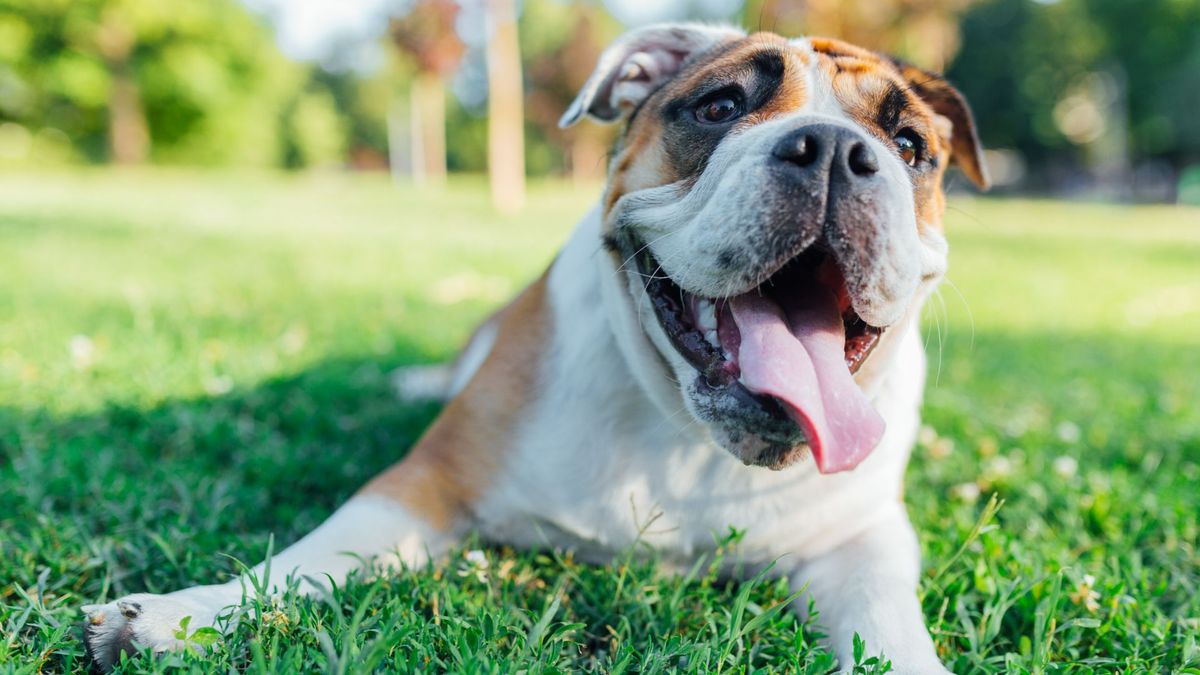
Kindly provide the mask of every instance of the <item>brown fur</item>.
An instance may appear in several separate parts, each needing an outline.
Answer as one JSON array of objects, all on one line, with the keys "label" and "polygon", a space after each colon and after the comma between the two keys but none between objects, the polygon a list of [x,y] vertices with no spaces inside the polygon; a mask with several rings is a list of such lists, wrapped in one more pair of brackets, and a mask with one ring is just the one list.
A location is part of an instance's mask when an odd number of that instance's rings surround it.
[{"label": "brown fur", "polygon": [[[550,331],[543,276],[495,318],[499,325],[495,347],[469,385],[447,407],[407,458],[369,483],[362,492],[383,494],[399,500],[438,528],[449,528],[461,519],[485,489],[508,449],[496,440],[509,438],[518,413],[532,397],[537,375],[534,367]],[[876,118],[890,90],[900,89],[906,101],[896,128],[910,127],[921,135],[936,164],[915,178],[915,201],[919,226],[940,228],[945,199],[940,183],[952,153],[969,177],[981,186],[987,183],[970,114],[958,93],[940,78],[853,45],[828,38],[810,38],[820,66],[830,78],[839,103],[866,130],[890,145],[895,129],[883,129]],[[768,50],[782,57],[783,80],[769,100],[735,124],[742,126],[757,124],[802,107],[809,96],[800,72],[811,57],[775,34],[759,33],[718,46],[652,95],[631,120],[614,163],[603,205],[606,214],[625,193],[699,177],[681,173],[665,147],[660,111],[666,103],[717,78],[744,71],[750,59]]]},{"label": "brown fur", "polygon": [[514,428],[523,409],[534,397],[538,374],[537,368],[550,337],[551,323],[546,294],[546,275],[542,275],[497,316],[498,328],[493,349],[465,389],[452,400],[410,453],[403,460],[377,476],[361,490],[360,494],[379,494],[399,502],[440,530],[449,530],[464,519],[501,467],[501,460],[511,449],[505,443],[515,437]]},{"label": "brown fur", "polygon": [[604,203],[605,214],[612,208],[623,194],[697,177],[681,172],[676,164],[671,161],[662,136],[663,129],[659,112],[667,102],[684,93],[696,90],[709,82],[746,69],[747,62],[755,55],[765,51],[775,52],[783,57],[785,70],[783,84],[768,103],[736,123],[742,125],[755,124],[802,106],[806,97],[802,78],[795,74],[805,64],[807,56],[790,47],[786,39],[772,33],[756,33],[745,38],[718,46],[652,95],[630,123],[614,165]]},{"label": "brown fur", "polygon": [[[945,205],[942,181],[947,164],[954,160],[974,183],[983,189],[988,183],[971,113],[959,93],[940,77],[848,43],[829,38],[813,37],[809,41],[821,67],[831,80],[835,96],[853,119],[887,145],[893,144],[892,134],[899,129],[910,128],[921,136],[935,165],[913,179],[917,221],[921,227],[940,228]],[[606,214],[625,193],[699,177],[682,174],[670,160],[658,111],[671,99],[715,79],[745,68],[748,60],[765,51],[775,51],[784,57],[784,81],[769,101],[736,123],[741,129],[803,107],[808,97],[800,70],[810,62],[807,51],[793,48],[785,38],[769,33],[756,33],[743,39],[720,45],[653,94],[631,121],[613,167],[603,205]],[[906,102],[895,129],[884,129],[877,123],[878,112],[890,90],[900,90]]]},{"label": "brown fur", "polygon": [[[818,54],[821,68],[831,80],[835,96],[846,111],[861,127],[887,145],[892,145],[891,135],[899,129],[910,128],[923,138],[927,152],[937,164],[914,179],[914,197],[917,224],[922,227],[940,228],[945,202],[942,187],[942,179],[948,159],[949,138],[945,136],[933,109],[914,92],[892,61],[872,52],[832,39],[812,38],[814,49]],[[895,129],[885,129],[879,125],[877,115],[888,93],[895,89],[901,91],[907,104],[901,113]]]},{"label": "brown fur", "polygon": [[898,67],[911,89],[937,113],[949,121],[952,126],[952,134],[949,140],[952,151],[952,158],[974,184],[981,189],[985,189],[991,184],[982,155],[982,147],[970,109],[962,95],[940,76],[899,62]]}]

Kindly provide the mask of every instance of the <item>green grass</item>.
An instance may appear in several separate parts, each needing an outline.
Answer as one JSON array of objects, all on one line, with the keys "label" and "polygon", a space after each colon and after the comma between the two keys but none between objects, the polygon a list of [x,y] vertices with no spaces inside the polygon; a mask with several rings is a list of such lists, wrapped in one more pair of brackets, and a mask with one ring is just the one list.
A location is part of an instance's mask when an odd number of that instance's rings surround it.
[{"label": "green grass", "polygon": [[[399,365],[448,359],[480,316],[542,269],[596,190],[536,184],[524,214],[502,218],[490,214],[481,183],[462,180],[447,190],[396,189],[379,177],[83,173],[7,176],[0,183],[0,672],[84,672],[79,605],[133,591],[162,591],[219,580],[260,559],[272,538],[281,547],[315,526],[364,480],[405,453],[437,410],[399,405],[389,392],[388,371]],[[926,313],[931,370],[923,437],[907,479],[907,496],[925,553],[922,601],[939,648],[957,673],[1200,672],[1200,558],[1200,210],[958,199],[949,214],[953,281]],[[429,571],[350,583],[325,600],[284,603],[245,622],[209,654],[131,659],[124,671],[360,672],[373,669],[487,672],[828,671],[831,658],[814,646],[816,631],[775,609],[788,595],[781,583],[721,584],[703,564],[689,577],[670,576],[633,554],[604,567],[576,564],[568,552],[521,553],[490,548],[487,576],[476,574],[459,551]],[[989,518],[993,493],[1004,505]]]}]

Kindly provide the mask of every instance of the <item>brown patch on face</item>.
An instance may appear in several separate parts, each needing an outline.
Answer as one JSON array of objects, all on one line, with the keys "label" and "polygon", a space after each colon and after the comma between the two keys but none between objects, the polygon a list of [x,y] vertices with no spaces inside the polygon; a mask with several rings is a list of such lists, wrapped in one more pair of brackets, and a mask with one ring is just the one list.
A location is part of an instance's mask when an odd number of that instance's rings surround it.
[{"label": "brown patch on face", "polygon": [[906,129],[910,130],[921,139],[923,154],[929,161],[917,171],[911,172],[916,218],[919,227],[931,227],[940,229],[945,202],[942,180],[948,158],[949,138],[933,109],[920,97],[892,60],[873,52],[836,40],[825,38],[811,38],[810,43],[818,57],[818,67],[831,84],[834,96],[846,113],[860,128],[874,136],[887,147],[895,148],[897,134]]},{"label": "brown patch on face", "polygon": [[909,85],[910,89],[927,104],[944,124],[940,125],[945,143],[953,160],[979,189],[986,190],[991,183],[982,152],[982,145],[979,139],[971,110],[961,93],[940,76],[897,61],[896,66]]},{"label": "brown patch on face", "polygon": [[501,468],[503,458],[511,449],[518,416],[532,399],[539,372],[533,365],[539,363],[551,332],[545,274],[492,319],[499,324],[493,348],[468,385],[446,407],[418,443],[403,460],[378,475],[360,490],[360,494],[377,494],[399,502],[440,530],[447,530],[469,517],[477,500]]},{"label": "brown patch on face", "polygon": [[[801,108],[807,99],[804,69],[810,57],[780,36],[769,33],[758,33],[717,46],[686,67],[680,74],[649,97],[633,115],[614,161],[604,201],[606,215],[624,194],[644,189],[698,178],[713,151],[728,132],[745,128]],[[747,109],[744,115],[728,125],[705,127],[694,121],[694,106],[706,97],[727,90],[739,90],[744,95]]]},{"label": "brown patch on face", "polygon": [[867,62],[881,62],[885,59],[877,53],[840,40],[822,37],[810,37],[808,41],[813,51],[819,55],[833,59],[840,59],[844,58]]}]

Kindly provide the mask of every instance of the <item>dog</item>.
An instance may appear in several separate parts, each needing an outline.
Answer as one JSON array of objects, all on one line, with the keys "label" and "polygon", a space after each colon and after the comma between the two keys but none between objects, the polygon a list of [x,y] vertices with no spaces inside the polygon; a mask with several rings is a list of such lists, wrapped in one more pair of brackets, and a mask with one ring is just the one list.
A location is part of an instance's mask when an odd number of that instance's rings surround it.
[{"label": "dog", "polygon": [[[784,37],[711,25],[667,24],[632,30],[607,48],[560,124],[566,128],[585,118],[623,124],[601,200],[583,219],[546,272],[475,332],[448,381],[450,401],[408,455],[368,483],[316,530],[250,572],[272,593],[291,583],[308,593],[371,562],[382,567],[418,566],[443,553],[469,532],[517,547],[564,547],[597,562],[644,541],[667,563],[687,564],[716,546],[713,533],[740,529],[739,570],[773,569],[802,593],[793,606],[802,614],[812,606],[842,668],[851,668],[855,633],[901,673],[944,673],[918,602],[919,551],[902,499],[903,474],[918,428],[926,364],[918,329],[919,310],[947,269],[942,178],[952,162],[981,190],[988,181],[971,112],[962,96],[943,78],[872,51],[832,39]],[[242,601],[245,576],[227,583],[189,588],[164,595],[136,594],[85,609],[86,649],[100,669],[110,668],[124,651],[181,649],[180,625],[210,626]],[[659,519],[652,532],[642,527],[651,512]]]}]

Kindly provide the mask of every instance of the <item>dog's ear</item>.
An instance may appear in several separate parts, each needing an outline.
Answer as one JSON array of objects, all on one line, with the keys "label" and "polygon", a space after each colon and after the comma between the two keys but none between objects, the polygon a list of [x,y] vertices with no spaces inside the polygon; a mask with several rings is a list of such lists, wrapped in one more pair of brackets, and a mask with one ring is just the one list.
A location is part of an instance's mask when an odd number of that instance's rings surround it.
[{"label": "dog's ear", "polygon": [[951,162],[959,166],[972,183],[982,190],[986,190],[991,183],[983,157],[983,148],[978,136],[972,113],[963,95],[941,76],[905,63],[897,61],[896,65],[910,85],[910,89],[932,107],[935,112],[950,123]]},{"label": "dog's ear", "polygon": [[723,41],[743,37],[744,33],[733,28],[695,24],[656,24],[628,32],[607,48],[600,56],[594,71],[559,121],[559,128],[566,128],[576,123],[586,115],[603,122],[611,122],[620,118],[642,101],[667,80],[676,74],[686,59]]}]

